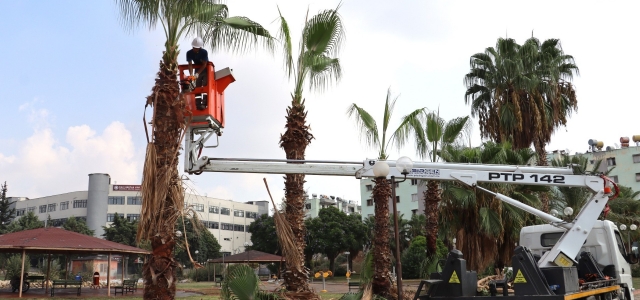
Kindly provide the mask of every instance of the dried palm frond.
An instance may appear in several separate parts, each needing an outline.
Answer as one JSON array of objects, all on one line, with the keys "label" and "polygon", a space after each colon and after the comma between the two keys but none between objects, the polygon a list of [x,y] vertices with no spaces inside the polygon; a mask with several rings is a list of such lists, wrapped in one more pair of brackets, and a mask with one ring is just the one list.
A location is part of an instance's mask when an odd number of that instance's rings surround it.
[{"label": "dried palm frond", "polygon": [[[279,240],[286,263],[290,266],[301,266],[302,262],[298,254],[297,249],[296,240],[290,225],[283,215],[276,209],[274,211],[274,219],[276,230],[277,235]],[[276,207],[275,203],[272,197],[265,177],[263,179],[272,203],[274,207]],[[302,272],[303,270],[298,269],[297,272]]]}]

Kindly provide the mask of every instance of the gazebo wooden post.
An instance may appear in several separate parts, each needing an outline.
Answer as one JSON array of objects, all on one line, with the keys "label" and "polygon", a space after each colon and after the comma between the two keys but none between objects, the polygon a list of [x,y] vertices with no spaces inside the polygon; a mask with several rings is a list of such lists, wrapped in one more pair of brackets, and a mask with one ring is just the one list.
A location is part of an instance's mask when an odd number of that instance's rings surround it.
[{"label": "gazebo wooden post", "polygon": [[71,271],[70,268],[69,254],[65,255],[65,280],[68,280],[68,273]]},{"label": "gazebo wooden post", "polygon": [[124,254],[121,255],[122,263],[122,270],[121,277],[122,283],[124,283],[125,273],[124,275],[125,271],[124,263],[125,257],[124,259]]},{"label": "gazebo wooden post", "polygon": [[44,282],[45,286],[45,295],[49,294],[48,293],[48,285],[50,277],[50,273],[51,259],[51,254],[48,254],[48,261],[47,268],[46,281]]},{"label": "gazebo wooden post", "polygon": [[111,258],[111,254],[109,251],[108,256],[107,273],[107,296],[110,296],[110,266]]},{"label": "gazebo wooden post", "polygon": [[20,275],[20,284],[18,290],[19,288],[19,298],[23,297],[22,296],[22,287],[24,283],[23,281],[24,279],[24,275],[23,277],[24,271],[24,267],[26,251],[27,250],[23,249],[22,254],[21,272]]}]

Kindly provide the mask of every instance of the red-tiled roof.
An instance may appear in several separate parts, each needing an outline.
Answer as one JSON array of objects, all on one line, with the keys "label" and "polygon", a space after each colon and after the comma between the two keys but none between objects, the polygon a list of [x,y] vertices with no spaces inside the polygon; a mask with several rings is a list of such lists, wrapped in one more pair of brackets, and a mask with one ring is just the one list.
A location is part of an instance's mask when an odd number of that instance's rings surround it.
[{"label": "red-tiled roof", "polygon": [[60,253],[128,253],[149,254],[150,252],[146,250],[102,239],[73,232],[58,228],[52,228],[50,227],[23,231],[0,235],[0,252],[22,252],[23,249],[29,252]]},{"label": "red-tiled roof", "polygon": [[209,260],[209,262],[220,263],[224,262],[225,263],[231,263],[254,262],[278,262],[285,259],[280,256],[259,251],[253,250],[244,252],[233,255],[223,257],[225,258],[220,258]]}]

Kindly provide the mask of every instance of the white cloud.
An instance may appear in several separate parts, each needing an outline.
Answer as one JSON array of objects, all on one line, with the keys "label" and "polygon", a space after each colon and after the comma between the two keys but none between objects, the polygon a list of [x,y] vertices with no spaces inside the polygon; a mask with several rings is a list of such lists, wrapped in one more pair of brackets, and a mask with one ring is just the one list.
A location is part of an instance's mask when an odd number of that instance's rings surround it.
[{"label": "white cloud", "polygon": [[0,166],[10,187],[9,194],[13,196],[39,197],[79,190],[86,190],[88,183],[88,173],[109,173],[114,181],[135,184],[140,182],[140,172],[143,156],[133,145],[130,132],[119,122],[113,122],[105,128],[102,134],[98,134],[87,125],[75,126],[67,130],[66,139],[67,143],[61,143],[50,128],[35,128],[32,135],[20,143],[19,153],[9,156],[0,153]]}]

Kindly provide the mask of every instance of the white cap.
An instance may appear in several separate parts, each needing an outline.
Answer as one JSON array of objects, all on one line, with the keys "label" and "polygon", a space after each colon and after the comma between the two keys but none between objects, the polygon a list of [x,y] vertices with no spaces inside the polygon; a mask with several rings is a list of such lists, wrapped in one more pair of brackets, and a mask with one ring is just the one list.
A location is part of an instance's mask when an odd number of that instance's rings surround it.
[{"label": "white cap", "polygon": [[203,41],[200,37],[196,37],[192,42],[192,47],[195,48],[202,48],[203,46]]}]

